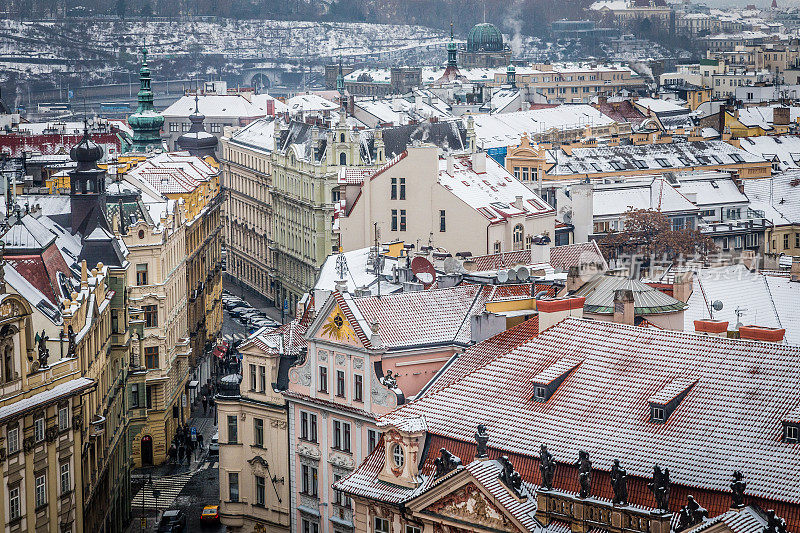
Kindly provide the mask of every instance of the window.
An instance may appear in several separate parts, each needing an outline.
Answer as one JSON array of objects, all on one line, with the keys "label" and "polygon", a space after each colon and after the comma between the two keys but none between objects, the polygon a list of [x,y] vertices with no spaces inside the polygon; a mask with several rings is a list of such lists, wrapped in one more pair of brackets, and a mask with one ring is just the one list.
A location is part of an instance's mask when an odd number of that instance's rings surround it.
[{"label": "window", "polygon": [[493,252],[496,253],[501,253],[501,243],[500,241],[496,241],[493,245]]},{"label": "window", "polygon": [[404,464],[404,451],[402,446],[398,444],[395,444],[392,449],[392,459],[396,467],[402,468]]},{"label": "window", "polygon": [[347,158],[346,153],[342,152],[339,157],[339,164],[343,166],[347,165]]},{"label": "window", "polygon": [[446,230],[446,211],[444,210],[440,210],[440,232],[445,232]]},{"label": "window", "polygon": [[378,432],[373,429],[367,429],[368,444],[368,453],[370,453],[377,447],[378,441]]},{"label": "window", "polygon": [[794,443],[798,441],[800,434],[798,431],[798,425],[788,424],[784,426],[784,441]]},{"label": "window", "polygon": [[9,518],[12,520],[17,520],[20,516],[20,489],[18,485],[14,487],[9,489]]},{"label": "window", "polygon": [[237,417],[234,415],[227,415],[228,440],[228,444],[234,444],[238,443],[238,432]]},{"label": "window", "polygon": [[180,125],[177,123],[170,123],[169,128],[171,133],[175,133],[180,131]]},{"label": "window", "polygon": [[345,375],[343,371],[337,370],[336,375],[337,373],[336,390],[336,395],[340,397],[345,397]]},{"label": "window", "polygon": [[261,506],[265,506],[265,478],[262,476],[255,475],[256,499],[256,505]]},{"label": "window", "polygon": [[259,391],[263,393],[266,391],[266,367],[262,365],[263,366],[259,366]]},{"label": "window", "polygon": [[255,446],[259,447],[263,447],[264,443],[264,424],[263,419],[258,418],[254,418],[254,442]]},{"label": "window", "polygon": [[45,438],[45,421],[44,417],[40,417],[34,420],[34,432],[35,442],[42,442]]},{"label": "window", "polygon": [[759,241],[758,234],[756,233],[748,233],[746,236],[746,246],[749,248],[758,247],[759,245]]},{"label": "window", "polygon": [[158,311],[156,305],[143,305],[142,308],[144,313],[145,327],[158,327]]},{"label": "window", "polygon": [[303,517],[302,522],[302,533],[319,533],[319,523],[311,521]]},{"label": "window", "polygon": [[148,283],[148,264],[136,264],[136,278],[138,286],[147,285]]},{"label": "window", "polygon": [[547,394],[546,393],[546,388],[541,386],[537,386],[536,388],[535,386],[535,390],[534,394],[536,398],[542,399],[546,398]]},{"label": "window", "polygon": [[391,212],[391,231],[397,231],[398,227],[398,212],[396,209],[392,209]]},{"label": "window", "polygon": [[400,178],[399,181],[400,182],[399,197],[400,200],[405,200],[406,198],[406,179],[404,178]]},{"label": "window", "polygon": [[405,528],[405,533],[422,533],[422,529],[420,527],[411,525],[406,525]]},{"label": "window", "polygon": [[354,375],[354,383],[353,400],[359,402],[363,401],[363,377],[360,375]]},{"label": "window", "polygon": [[228,474],[229,488],[229,501],[234,502],[239,502],[239,480],[238,473],[232,472]]},{"label": "window", "polygon": [[404,210],[400,210],[400,218],[399,231],[406,231],[406,210],[402,209]]},{"label": "window", "polygon": [[218,123],[211,123],[210,125],[210,129],[211,133],[220,133],[222,128],[222,124]]},{"label": "window", "polygon": [[69,427],[69,410],[67,406],[61,406],[58,411],[58,427],[59,431],[66,431]]},{"label": "window", "polygon": [[651,406],[651,422],[665,422],[665,410],[661,407]]},{"label": "window", "polygon": [[159,346],[153,346],[144,348],[145,356],[145,365],[147,369],[154,369],[159,368]]},{"label": "window", "polygon": [[634,159],[634,163],[638,169],[648,169],[649,167],[645,160]]},{"label": "window", "polygon": [[529,181],[529,167],[523,167],[522,170],[522,181],[526,181],[525,182]]},{"label": "window", "polygon": [[46,475],[47,474],[43,473],[35,477],[35,507],[38,508],[44,505],[46,505],[47,501],[46,492]]},{"label": "window", "polygon": [[302,465],[302,492],[311,496],[318,496],[317,487],[317,483],[318,477],[317,468],[309,465]]},{"label": "window", "polygon": [[121,333],[119,325],[119,309],[111,309],[111,323],[112,333],[116,334]]},{"label": "window", "polygon": [[327,377],[328,371],[327,367],[319,367],[319,392],[327,393],[328,391]]},{"label": "window", "polygon": [[744,240],[742,235],[736,235],[734,238],[734,248],[739,249],[743,248],[743,242]]},{"label": "window", "polygon": [[256,388],[256,365],[252,364],[249,365],[250,375],[250,390],[255,392]]},{"label": "window", "polygon": [[188,132],[190,128],[190,124],[188,123],[182,123],[181,126],[182,131],[184,132]]},{"label": "window", "polygon": [[153,387],[149,385],[146,385],[146,408],[149,409],[153,408],[153,398],[152,391]]},{"label": "window", "polygon": [[60,470],[60,484],[61,494],[65,494],[71,491],[71,481],[70,466],[69,462],[61,463]]},{"label": "window", "polygon": [[519,180],[520,178],[520,167],[515,166],[514,168],[513,166],[513,174],[515,178]]},{"label": "window", "polygon": [[725,250],[729,250],[729,238],[727,237],[723,237],[722,240],[722,249]]},{"label": "window", "polygon": [[397,198],[397,178],[393,177],[391,179],[391,186],[390,199],[392,200],[396,200]]},{"label": "window", "polygon": [[800,248],[800,233],[795,233],[795,248]]},{"label": "window", "polygon": [[19,431],[18,427],[15,427],[7,429],[7,441],[8,453],[9,455],[15,453],[19,451]]},{"label": "window", "polygon": [[788,233],[783,235],[783,247],[784,249],[788,249],[789,247],[789,235]]},{"label": "window", "polygon": [[389,522],[388,520],[383,518],[375,517],[374,520],[374,533],[390,533]]},{"label": "window", "polygon": [[300,412],[301,425],[301,439],[311,442],[317,442],[317,415],[303,411]]},{"label": "window", "polygon": [[349,453],[351,449],[350,444],[350,424],[346,422],[336,421],[333,422],[334,434],[334,441],[333,448],[339,450]]},{"label": "window", "polygon": [[514,227],[512,236],[513,240],[513,250],[521,250],[523,246],[524,238],[524,227],[520,224],[518,224]]}]

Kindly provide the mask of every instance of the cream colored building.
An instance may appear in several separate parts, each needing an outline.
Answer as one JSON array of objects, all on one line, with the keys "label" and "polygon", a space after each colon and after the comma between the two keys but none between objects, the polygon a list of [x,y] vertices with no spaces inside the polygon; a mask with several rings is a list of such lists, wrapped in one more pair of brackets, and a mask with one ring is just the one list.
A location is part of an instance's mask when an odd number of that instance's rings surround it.
[{"label": "cream colored building", "polygon": [[185,222],[181,201],[148,199],[149,213],[148,219],[141,218],[128,228],[122,237],[129,251],[128,259],[131,264],[128,289],[130,306],[139,310],[137,328],[142,333],[133,340],[137,371],[131,374],[130,383],[134,390],[131,408],[131,435],[133,463],[137,466],[159,464],[166,459],[169,445],[177,427],[189,418],[190,412],[187,403],[185,386],[188,378],[190,349],[188,331],[185,240]]},{"label": "cream colored building", "polygon": [[275,273],[273,268],[271,251],[273,215],[271,202],[273,134],[275,123],[274,119],[259,119],[242,129],[234,131],[228,130],[221,140],[222,168],[222,187],[224,192],[223,217],[226,252],[226,272],[232,282],[256,292],[275,302]]},{"label": "cream colored building", "polygon": [[370,176],[365,176],[362,184],[344,184],[346,202],[337,219],[341,245],[344,251],[368,247],[374,242],[376,223],[382,242],[397,240],[444,249],[453,254],[466,251],[479,255],[532,248],[534,241],[541,243],[543,237],[554,239],[555,211],[540,198],[484,152],[440,157],[436,145],[410,146],[405,153]]},{"label": "cream colored building", "polygon": [[290,500],[289,445],[287,403],[281,393],[275,391],[274,384],[277,380],[281,354],[300,348],[305,342],[300,331],[294,332],[296,321],[276,333],[254,336],[239,348],[242,358],[243,379],[241,383],[223,382],[217,397],[220,445],[220,521],[232,532],[280,532],[289,531],[291,520]]}]

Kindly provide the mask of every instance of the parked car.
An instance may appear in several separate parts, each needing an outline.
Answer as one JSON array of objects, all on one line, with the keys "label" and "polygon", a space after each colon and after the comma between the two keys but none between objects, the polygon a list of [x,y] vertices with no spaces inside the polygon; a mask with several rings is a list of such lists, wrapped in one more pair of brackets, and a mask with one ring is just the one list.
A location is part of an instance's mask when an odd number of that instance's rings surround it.
[{"label": "parked car", "polygon": [[219,505],[207,505],[202,510],[200,518],[202,522],[206,523],[215,522],[219,521]]},{"label": "parked car", "polygon": [[219,434],[217,431],[211,438],[209,445],[208,452],[209,456],[219,456]]},{"label": "parked car", "polygon": [[252,311],[252,308],[247,307],[243,306],[239,306],[233,308],[229,310],[229,313],[232,317],[237,318],[241,317],[243,315]]},{"label": "parked car", "polygon": [[187,522],[186,514],[181,510],[173,509],[164,511],[162,515],[158,528],[158,533],[182,533],[186,532]]}]

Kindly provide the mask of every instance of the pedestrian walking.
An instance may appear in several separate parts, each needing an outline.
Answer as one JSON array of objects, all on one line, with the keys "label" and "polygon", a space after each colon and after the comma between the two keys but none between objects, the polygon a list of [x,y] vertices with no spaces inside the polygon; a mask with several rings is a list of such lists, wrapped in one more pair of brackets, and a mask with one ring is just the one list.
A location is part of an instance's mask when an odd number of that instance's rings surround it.
[{"label": "pedestrian walking", "polygon": [[184,454],[185,452],[184,447],[185,446],[181,445],[178,448],[178,463],[181,464],[183,463]]},{"label": "pedestrian walking", "polygon": [[168,453],[170,458],[170,463],[174,465],[175,461],[177,453],[177,449],[174,443],[170,446]]},{"label": "pedestrian walking", "polygon": [[200,450],[202,451],[203,449],[203,439],[204,441],[203,435],[202,433],[198,433],[197,437]]},{"label": "pedestrian walking", "polygon": [[210,413],[210,415],[213,415],[214,412],[215,402],[213,398],[213,397],[209,399]]},{"label": "pedestrian walking", "polygon": [[207,413],[208,400],[207,398],[204,394],[202,397],[202,402],[204,413],[204,417]]}]

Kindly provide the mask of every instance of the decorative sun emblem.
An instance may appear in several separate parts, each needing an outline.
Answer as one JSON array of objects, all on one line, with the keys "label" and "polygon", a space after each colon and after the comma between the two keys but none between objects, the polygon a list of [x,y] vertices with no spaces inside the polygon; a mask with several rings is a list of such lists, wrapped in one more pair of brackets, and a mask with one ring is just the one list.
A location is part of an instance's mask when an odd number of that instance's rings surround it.
[{"label": "decorative sun emblem", "polygon": [[324,324],[322,328],[322,333],[331,338],[338,340],[345,340],[355,341],[355,334],[349,324],[345,319],[340,309],[338,307],[329,317]]}]

